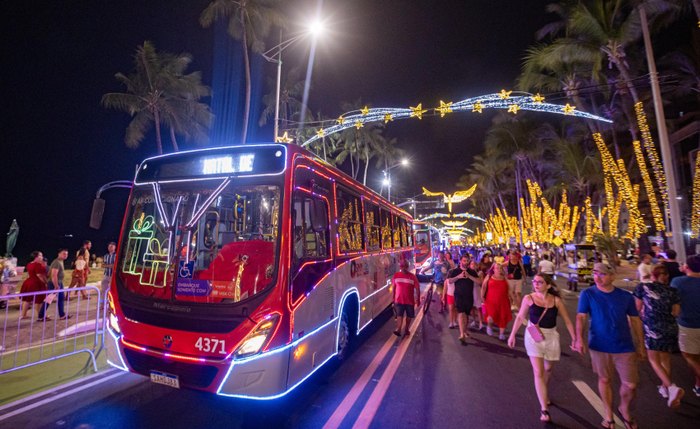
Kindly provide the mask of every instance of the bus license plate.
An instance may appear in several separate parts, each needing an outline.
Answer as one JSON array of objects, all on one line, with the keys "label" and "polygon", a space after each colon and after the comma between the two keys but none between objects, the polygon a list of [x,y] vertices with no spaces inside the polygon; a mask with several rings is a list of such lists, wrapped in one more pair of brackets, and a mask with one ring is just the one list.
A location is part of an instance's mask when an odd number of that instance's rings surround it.
[{"label": "bus license plate", "polygon": [[178,376],[164,373],[156,371],[151,371],[150,376],[151,381],[158,384],[162,384],[168,386],[179,389],[179,381]]}]

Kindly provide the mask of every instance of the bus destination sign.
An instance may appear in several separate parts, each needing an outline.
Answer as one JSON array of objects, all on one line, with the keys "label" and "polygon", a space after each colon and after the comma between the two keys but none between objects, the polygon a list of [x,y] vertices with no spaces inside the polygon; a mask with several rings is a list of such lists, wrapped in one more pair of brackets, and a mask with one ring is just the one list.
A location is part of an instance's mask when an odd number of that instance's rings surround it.
[{"label": "bus destination sign", "polygon": [[165,181],[226,177],[227,176],[249,176],[281,174],[285,170],[286,162],[286,149],[283,145],[270,144],[268,145],[249,145],[218,148],[202,151],[176,153],[149,159],[142,163],[137,173],[135,184],[142,184]]}]

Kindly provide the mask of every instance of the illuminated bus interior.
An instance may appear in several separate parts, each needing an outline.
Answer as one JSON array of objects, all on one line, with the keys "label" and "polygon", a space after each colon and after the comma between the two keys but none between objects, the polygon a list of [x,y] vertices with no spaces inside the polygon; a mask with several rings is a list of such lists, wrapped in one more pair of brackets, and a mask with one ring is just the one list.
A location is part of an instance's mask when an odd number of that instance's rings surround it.
[{"label": "illuminated bus interior", "polygon": [[120,260],[119,283],[131,292],[155,299],[215,304],[236,303],[257,294],[271,284],[275,274],[280,212],[280,187],[264,185],[239,186],[231,182],[224,182],[218,187],[206,182],[183,183],[135,187],[127,217]]}]

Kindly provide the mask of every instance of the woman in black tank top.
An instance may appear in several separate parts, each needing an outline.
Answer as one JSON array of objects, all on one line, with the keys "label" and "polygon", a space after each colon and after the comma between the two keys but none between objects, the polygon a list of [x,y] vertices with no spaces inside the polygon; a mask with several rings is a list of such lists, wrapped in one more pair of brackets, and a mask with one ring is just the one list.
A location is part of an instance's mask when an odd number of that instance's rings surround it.
[{"label": "woman in black tank top", "polygon": [[[559,360],[561,349],[559,341],[559,335],[556,329],[557,316],[561,314],[571,338],[571,345],[575,343],[575,330],[570,318],[551,277],[545,274],[536,274],[532,281],[534,292],[524,297],[518,314],[513,325],[512,331],[508,340],[508,347],[514,348],[517,333],[522,323],[527,319],[528,329],[525,334],[525,346],[533,369],[535,384],[535,388],[541,408],[540,415],[540,420],[546,422],[552,421],[548,409],[549,403],[548,390],[547,386],[554,362]],[[538,329],[542,332],[544,339],[537,342],[530,333],[529,329]]]}]

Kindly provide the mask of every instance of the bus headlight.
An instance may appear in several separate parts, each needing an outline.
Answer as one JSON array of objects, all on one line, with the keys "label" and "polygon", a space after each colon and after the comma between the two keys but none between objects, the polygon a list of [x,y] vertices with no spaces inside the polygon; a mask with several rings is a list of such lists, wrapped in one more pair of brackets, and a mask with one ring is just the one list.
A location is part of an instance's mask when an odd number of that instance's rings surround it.
[{"label": "bus headlight", "polygon": [[118,324],[118,320],[115,314],[116,311],[111,293],[108,293],[107,296],[108,305],[108,309],[107,314],[108,312],[109,327],[112,331],[118,335],[121,335],[121,331]]},{"label": "bus headlight", "polygon": [[116,316],[110,310],[109,315],[109,326],[112,331],[119,335],[121,335],[121,331],[118,324],[118,320]]},{"label": "bus headlight", "polygon": [[242,343],[234,353],[234,358],[241,358],[253,355],[259,353],[271,337],[279,321],[280,316],[278,314],[274,314],[258,324],[254,330],[246,337]]}]

